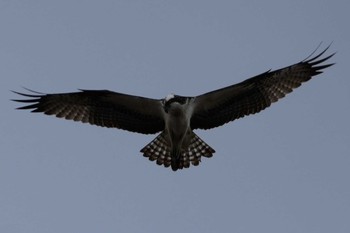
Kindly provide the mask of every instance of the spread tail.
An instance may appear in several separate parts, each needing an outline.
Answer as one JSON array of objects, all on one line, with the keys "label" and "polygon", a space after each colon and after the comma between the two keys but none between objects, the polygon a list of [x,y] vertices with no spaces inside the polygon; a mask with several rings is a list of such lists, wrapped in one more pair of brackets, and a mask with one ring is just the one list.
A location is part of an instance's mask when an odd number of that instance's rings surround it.
[{"label": "spread tail", "polygon": [[188,168],[191,164],[196,167],[201,161],[201,155],[208,158],[212,156],[215,151],[194,133],[192,131],[189,144],[185,147],[179,148],[171,148],[171,146],[167,139],[167,135],[165,131],[160,134],[152,141],[141,150],[144,157],[148,157],[150,161],[155,161],[159,165],[164,165],[165,168],[171,166],[172,170],[175,171],[179,169]]}]

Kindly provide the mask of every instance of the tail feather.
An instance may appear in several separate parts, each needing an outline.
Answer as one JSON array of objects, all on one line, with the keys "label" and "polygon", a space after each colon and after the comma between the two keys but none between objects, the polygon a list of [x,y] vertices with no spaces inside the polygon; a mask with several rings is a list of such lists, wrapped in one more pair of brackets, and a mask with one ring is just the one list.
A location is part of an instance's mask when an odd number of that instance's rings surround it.
[{"label": "tail feather", "polygon": [[150,161],[155,161],[159,165],[164,165],[165,167],[169,167],[171,163],[170,148],[166,139],[166,136],[165,132],[160,133],[156,138],[143,148],[140,152],[144,153],[143,155],[144,157],[148,157]]},{"label": "tail feather", "polygon": [[175,148],[172,149],[170,143],[168,142],[166,133],[164,131],[160,134],[152,141],[141,150],[144,157],[148,157],[150,161],[155,161],[159,165],[163,165],[167,167],[171,166],[174,171],[181,169],[190,167],[190,165],[197,166],[201,161],[201,157],[203,156],[208,158],[212,156],[215,150],[208,145],[194,133],[192,131],[190,141],[186,148],[180,148],[180,150]]}]

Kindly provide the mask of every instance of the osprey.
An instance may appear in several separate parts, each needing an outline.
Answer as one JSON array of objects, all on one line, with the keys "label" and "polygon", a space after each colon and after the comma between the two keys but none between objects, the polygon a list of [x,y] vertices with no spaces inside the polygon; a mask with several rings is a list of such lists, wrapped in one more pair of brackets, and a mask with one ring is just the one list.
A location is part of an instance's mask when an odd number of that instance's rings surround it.
[{"label": "osprey", "polygon": [[163,99],[154,99],[130,95],[104,90],[82,90],[72,93],[46,94],[32,91],[28,94],[14,92],[29,99],[13,100],[15,101],[30,104],[17,109],[32,109],[32,112],[42,112],[48,115],[53,115],[57,117],[105,127],[116,128],[144,134],[154,134],[160,132],[158,136],[141,150],[144,156],[160,165],[167,167],[171,166],[173,171],[190,167],[190,163],[196,167],[200,162],[202,156],[210,158],[215,151],[193,132],[197,129],[209,129],[220,126],[248,115],[257,113],[274,103],[314,76],[321,74],[322,70],[335,64],[322,64],[336,53],[320,58],[327,50],[329,46],[313,58],[309,57],[298,63],[275,71],[268,71],[239,83],[194,97],[188,97],[171,94]]}]

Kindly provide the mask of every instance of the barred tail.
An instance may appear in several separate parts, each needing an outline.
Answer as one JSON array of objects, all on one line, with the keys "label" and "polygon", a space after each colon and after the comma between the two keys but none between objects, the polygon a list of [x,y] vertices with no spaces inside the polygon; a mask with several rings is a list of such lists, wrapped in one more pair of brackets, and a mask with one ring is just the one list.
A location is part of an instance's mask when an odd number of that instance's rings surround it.
[{"label": "barred tail", "polygon": [[190,167],[190,163],[191,164],[196,167],[201,161],[201,156],[208,157],[206,158],[212,157],[213,153],[216,151],[208,145],[194,133],[192,132],[190,136],[191,137],[189,143],[186,147],[172,149],[170,144],[167,139],[167,135],[165,131],[160,134],[152,141],[141,150],[144,157],[148,157],[150,161],[155,161],[159,165],[164,165],[165,168],[171,166],[174,171],[181,169]]},{"label": "barred tail", "polygon": [[163,165],[168,168],[171,164],[170,147],[166,138],[167,136],[164,130],[163,132],[156,137],[156,138],[143,148],[139,151],[142,152],[144,157],[148,157],[150,161],[155,161],[159,165]]}]

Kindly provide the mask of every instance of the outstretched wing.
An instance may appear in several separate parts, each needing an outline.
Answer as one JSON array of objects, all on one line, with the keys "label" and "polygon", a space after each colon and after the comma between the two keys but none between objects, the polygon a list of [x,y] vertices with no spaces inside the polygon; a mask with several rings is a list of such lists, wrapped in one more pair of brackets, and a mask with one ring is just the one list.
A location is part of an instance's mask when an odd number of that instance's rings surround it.
[{"label": "outstretched wing", "polygon": [[319,54],[312,58],[304,60],[298,63],[275,71],[269,71],[256,76],[234,85],[207,93],[196,97],[194,101],[194,109],[191,121],[191,129],[208,129],[220,126],[226,123],[248,115],[257,113],[270,106],[272,103],[277,101],[298,87],[304,82],[321,73],[324,69],[334,64],[322,64],[334,55],[334,53],[324,58],[321,57],[329,47],[329,46]]},{"label": "outstretched wing", "polygon": [[80,92],[55,94],[45,94],[34,92],[31,94],[16,93],[30,99],[14,100],[14,101],[31,104],[17,109],[33,109],[32,112],[42,112],[48,115],[54,115],[57,117],[105,127],[112,127],[145,134],[152,134],[164,130],[163,109],[160,100],[152,99],[113,92],[105,90],[81,90]]}]

